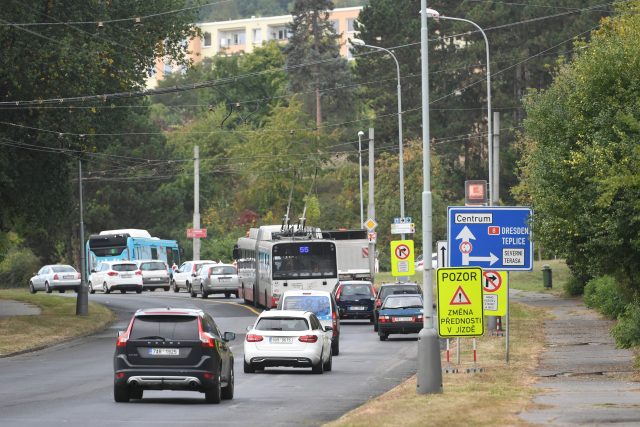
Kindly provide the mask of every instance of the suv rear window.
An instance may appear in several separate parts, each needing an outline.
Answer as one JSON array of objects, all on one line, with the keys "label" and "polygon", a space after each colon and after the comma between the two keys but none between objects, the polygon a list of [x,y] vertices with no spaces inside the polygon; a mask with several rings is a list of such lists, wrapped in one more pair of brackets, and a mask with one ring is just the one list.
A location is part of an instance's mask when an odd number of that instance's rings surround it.
[{"label": "suv rear window", "polygon": [[237,272],[235,268],[230,266],[225,266],[221,267],[214,267],[210,269],[210,273],[213,275],[233,275],[237,274]]},{"label": "suv rear window", "polygon": [[419,308],[423,307],[422,299],[418,296],[408,295],[406,296],[396,296],[390,297],[386,299],[382,308]]},{"label": "suv rear window", "polygon": [[306,319],[302,318],[270,318],[263,318],[259,320],[256,326],[256,330],[271,331],[304,331],[309,329]]},{"label": "suv rear window", "polygon": [[146,337],[162,337],[166,340],[199,340],[198,323],[198,318],[194,316],[180,316],[158,315],[146,315],[144,316],[137,316],[134,321],[130,335],[130,339],[134,340]]},{"label": "suv rear window", "polygon": [[330,301],[328,296],[299,295],[285,296],[283,307],[284,310],[296,310],[313,312],[317,316],[321,317],[330,315]]},{"label": "suv rear window", "polygon": [[140,263],[140,269],[143,271],[162,270],[166,270],[165,264],[161,262],[148,262],[144,263]]},{"label": "suv rear window", "polygon": [[342,284],[342,290],[340,294],[341,300],[359,299],[363,297],[373,297],[372,286],[368,284]]},{"label": "suv rear window", "polygon": [[133,271],[137,270],[137,266],[134,264],[115,264],[111,266],[114,271]]}]

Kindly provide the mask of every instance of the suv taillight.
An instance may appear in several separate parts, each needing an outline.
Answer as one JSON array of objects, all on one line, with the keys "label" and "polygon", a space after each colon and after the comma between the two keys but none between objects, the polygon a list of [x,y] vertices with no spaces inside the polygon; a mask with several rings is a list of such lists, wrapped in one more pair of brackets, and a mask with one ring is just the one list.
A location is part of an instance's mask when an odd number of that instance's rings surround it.
[{"label": "suv taillight", "polygon": [[136,270],[135,273],[135,275],[140,275],[140,276],[142,275],[142,271],[140,270]]},{"label": "suv taillight", "polygon": [[118,272],[114,271],[110,271],[106,273],[108,274],[106,275],[111,276],[118,276]]},{"label": "suv taillight", "polygon": [[258,342],[263,341],[263,337],[261,335],[253,334],[247,334],[246,337],[246,341],[249,342]]},{"label": "suv taillight", "polygon": [[216,341],[212,336],[202,330],[202,319],[199,318],[198,321],[199,339],[200,337],[201,344],[203,348],[215,348],[216,346]]},{"label": "suv taillight", "polygon": [[135,318],[132,318],[129,325],[127,329],[122,335],[118,336],[116,344],[116,347],[126,347],[126,344],[129,338],[133,323]]},{"label": "suv taillight", "polygon": [[309,343],[313,343],[317,342],[318,338],[316,335],[303,335],[305,336],[300,336],[299,339],[300,342]]}]

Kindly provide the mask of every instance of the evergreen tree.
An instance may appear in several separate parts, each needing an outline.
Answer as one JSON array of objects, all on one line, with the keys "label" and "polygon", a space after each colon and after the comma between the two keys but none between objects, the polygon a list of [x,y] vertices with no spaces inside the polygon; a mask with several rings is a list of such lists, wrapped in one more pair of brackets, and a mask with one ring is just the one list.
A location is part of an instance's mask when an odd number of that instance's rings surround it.
[{"label": "evergreen tree", "polygon": [[346,59],[340,56],[339,36],[329,18],[329,11],[333,10],[333,3],[329,0],[296,0],[292,11],[293,21],[288,27],[291,33],[288,43],[284,49],[287,56],[286,62],[290,81],[290,89],[295,92],[302,92],[306,110],[310,115],[315,112],[316,126],[320,127],[324,117],[333,114],[339,113],[341,118],[345,118],[344,113],[352,108],[353,98],[349,89],[332,90],[342,86],[350,86],[351,76]]}]

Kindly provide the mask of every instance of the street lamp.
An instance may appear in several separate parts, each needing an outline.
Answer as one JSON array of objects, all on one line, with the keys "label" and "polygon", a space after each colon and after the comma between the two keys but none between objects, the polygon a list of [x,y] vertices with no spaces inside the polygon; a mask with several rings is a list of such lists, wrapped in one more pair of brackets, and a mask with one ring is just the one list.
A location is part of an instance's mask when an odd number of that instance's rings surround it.
[{"label": "street lamp", "polygon": [[[402,117],[401,86],[400,73],[399,64],[395,55],[388,49],[381,47],[367,44],[361,39],[353,38],[355,39],[350,39],[350,43],[354,45],[366,47],[377,50],[383,51],[389,54],[395,60],[397,75],[397,98],[398,120],[399,155],[400,194],[400,214],[401,218],[405,218],[404,177],[403,154]],[[404,232],[401,237],[403,241],[405,237]]]},{"label": "street lamp", "polygon": [[465,22],[473,25],[480,31],[485,41],[486,53],[486,84],[487,88],[488,130],[488,148],[489,174],[488,185],[490,190],[488,201],[490,207],[493,203],[493,195],[495,192],[492,184],[493,170],[493,150],[492,141],[493,137],[492,128],[491,88],[490,60],[489,45],[487,37],[485,33],[481,27],[471,20],[460,18],[456,18],[442,15],[437,11],[433,9],[426,9],[426,16],[429,18],[442,19]]},{"label": "street lamp", "polygon": [[361,142],[361,138],[365,135],[363,131],[358,131],[359,153],[359,180],[360,202],[360,209],[361,229],[364,228],[363,211],[363,195],[362,172],[362,155]]}]

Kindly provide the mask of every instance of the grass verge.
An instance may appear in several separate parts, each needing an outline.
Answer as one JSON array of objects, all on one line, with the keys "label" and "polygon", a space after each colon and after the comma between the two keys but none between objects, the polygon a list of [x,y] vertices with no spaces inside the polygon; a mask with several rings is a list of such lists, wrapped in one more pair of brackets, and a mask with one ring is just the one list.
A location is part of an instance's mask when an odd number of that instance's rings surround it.
[{"label": "grass verge", "polygon": [[76,337],[88,335],[103,329],[111,322],[115,320],[115,314],[104,306],[93,302],[89,302],[89,314],[85,316],[76,316],[76,299],[52,294],[50,295],[42,293],[32,294],[23,289],[2,289],[0,293],[0,299],[15,300],[35,305],[41,309],[41,315],[14,316],[0,319],[0,357],[15,353],[38,349]]},{"label": "grass verge", "polygon": [[[377,398],[350,412],[324,427],[367,426],[423,426],[428,425],[451,426],[492,426],[501,425],[520,426],[529,425],[518,418],[518,413],[525,409],[536,391],[529,385],[535,381],[533,373],[544,342],[544,336],[539,320],[543,310],[516,303],[511,303],[510,362],[505,363],[505,338],[486,336],[478,338],[478,367],[485,369],[480,373],[466,373],[467,368],[473,367],[472,339],[461,339],[461,366],[452,365],[459,373],[443,375],[443,394],[417,395],[415,377]],[[456,361],[454,345],[455,340],[451,340],[453,353],[452,361]],[[446,360],[442,360],[442,366],[446,368]]]}]

